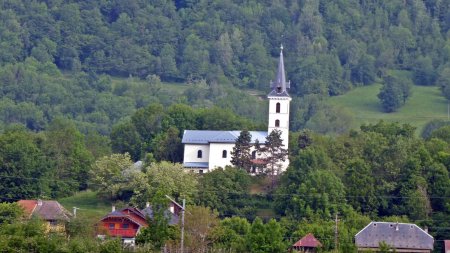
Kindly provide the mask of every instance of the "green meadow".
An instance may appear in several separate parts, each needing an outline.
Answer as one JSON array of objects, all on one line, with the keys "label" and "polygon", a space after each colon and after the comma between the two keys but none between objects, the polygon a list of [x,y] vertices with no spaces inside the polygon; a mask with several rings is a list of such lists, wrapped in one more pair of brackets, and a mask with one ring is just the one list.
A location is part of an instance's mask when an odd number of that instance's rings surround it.
[{"label": "green meadow", "polygon": [[87,191],[79,192],[72,196],[64,198],[58,200],[68,211],[73,212],[73,207],[78,207],[77,213],[77,217],[87,220],[89,220],[92,224],[98,221],[102,217],[111,212],[112,204],[101,199],[97,197],[96,192],[91,191]]},{"label": "green meadow", "polygon": [[411,90],[412,94],[405,104],[397,112],[389,113],[383,112],[379,100],[377,96],[381,88],[381,84],[359,87],[343,95],[334,97],[330,97],[327,101],[330,105],[340,107],[350,112],[353,116],[352,128],[356,128],[365,123],[375,123],[381,120],[392,122],[407,123],[416,127],[419,134],[427,122],[436,119],[446,120],[448,118],[447,105],[447,100],[443,97],[439,88],[434,86],[412,86]]}]

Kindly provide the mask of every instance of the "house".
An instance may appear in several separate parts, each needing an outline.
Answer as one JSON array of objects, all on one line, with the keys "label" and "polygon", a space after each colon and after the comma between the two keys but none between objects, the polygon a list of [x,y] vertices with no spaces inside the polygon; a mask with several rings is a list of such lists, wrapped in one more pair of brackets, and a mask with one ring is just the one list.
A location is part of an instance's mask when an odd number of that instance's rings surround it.
[{"label": "house", "polygon": [[[99,238],[103,238],[107,236],[116,237],[120,237],[124,244],[135,245],[135,238],[140,231],[142,229],[149,226],[147,219],[153,219],[153,211],[151,206],[147,203],[146,207],[141,210],[134,207],[125,207],[117,211],[113,205],[112,211],[101,219],[97,226],[97,235]],[[172,225],[178,224],[180,210],[178,204],[171,202],[169,208],[166,212],[166,214],[169,219],[169,224]]]},{"label": "house", "polygon": [[372,222],[355,235],[355,242],[359,252],[363,251],[378,250],[381,243],[384,243],[399,252],[405,252],[414,253],[418,252],[423,253],[429,253],[433,250],[434,238],[415,224],[387,222]]},{"label": "house", "polygon": [[[208,172],[219,167],[226,168],[224,167],[231,164],[231,152],[239,135],[242,130],[226,130],[222,131],[202,130],[184,130],[182,141],[184,145],[184,153],[183,164],[185,168],[198,173]],[[275,81],[271,83],[271,91],[267,97],[269,100],[268,123],[267,131],[253,131],[249,133],[252,135],[252,145],[257,139],[260,143],[264,143],[269,133],[276,129],[281,131],[281,139],[283,140],[284,148],[288,149],[289,122],[290,102],[292,100],[287,91],[290,87],[290,82],[286,82],[283,54],[283,47],[281,47],[278,69]],[[281,165],[281,171],[285,170],[289,164],[288,159]],[[253,148],[253,159],[258,159]]]},{"label": "house", "polygon": [[313,253],[317,252],[317,248],[322,247],[322,244],[315,238],[313,234],[309,233],[294,244],[292,245],[291,249],[295,252],[309,253]]},{"label": "house", "polygon": [[18,205],[22,207],[27,218],[37,217],[45,221],[46,221],[46,232],[65,232],[65,224],[70,221],[72,214],[66,210],[63,206],[56,201],[52,200],[39,200],[18,200]]},{"label": "house", "polygon": [[114,206],[112,212],[103,217],[97,225],[97,237],[103,238],[106,236],[116,237],[120,237],[124,243],[134,245],[136,236],[141,229],[147,227],[148,225],[145,215],[139,209],[132,207],[126,207],[116,211]]}]

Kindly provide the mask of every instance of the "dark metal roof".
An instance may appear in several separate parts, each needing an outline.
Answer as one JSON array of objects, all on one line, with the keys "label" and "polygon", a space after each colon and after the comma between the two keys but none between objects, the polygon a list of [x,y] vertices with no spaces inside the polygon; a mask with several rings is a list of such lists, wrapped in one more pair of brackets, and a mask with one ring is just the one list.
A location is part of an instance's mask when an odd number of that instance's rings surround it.
[{"label": "dark metal roof", "polygon": [[[178,224],[179,220],[179,216],[173,213],[172,213],[168,210],[167,209],[164,213],[164,214],[169,220],[169,225],[174,225]],[[141,210],[141,211],[144,215],[150,217],[148,218],[153,219],[153,211],[152,206],[149,206]]]},{"label": "dark metal roof", "polygon": [[433,237],[416,225],[407,223],[379,222],[372,222],[355,235],[355,243],[358,248],[378,248],[380,243],[383,242],[396,249],[417,249],[432,250],[434,241]]},{"label": "dark metal roof", "polygon": [[[220,143],[234,143],[239,136],[241,131],[240,130],[228,131],[222,131],[200,130],[185,130],[183,136],[182,143],[184,144],[188,143],[189,144],[199,144]],[[264,143],[267,136],[267,131],[249,131],[252,137],[251,143],[255,143],[256,140],[259,140],[259,142]]]},{"label": "dark metal roof", "polygon": [[184,164],[183,162],[183,167],[188,168],[209,168],[209,163],[207,162],[185,162]]},{"label": "dark metal roof", "polygon": [[290,82],[286,82],[283,53],[283,46],[281,46],[280,55],[277,74],[275,79],[276,80],[271,82],[271,87],[272,91],[269,93],[268,97],[275,97],[273,96],[280,97],[290,97],[286,89],[290,89]]}]

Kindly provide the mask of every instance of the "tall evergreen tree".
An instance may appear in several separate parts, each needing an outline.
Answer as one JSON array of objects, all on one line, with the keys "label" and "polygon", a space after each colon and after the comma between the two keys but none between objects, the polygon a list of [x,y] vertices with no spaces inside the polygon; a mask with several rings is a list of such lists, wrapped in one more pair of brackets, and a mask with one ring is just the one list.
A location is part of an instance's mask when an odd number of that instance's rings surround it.
[{"label": "tall evergreen tree", "polygon": [[251,166],[252,166],[250,150],[251,146],[250,141],[251,143],[251,135],[248,130],[243,130],[237,139],[232,151],[231,152],[232,160],[231,158],[231,163],[235,166],[239,168],[245,169],[246,171],[250,172]]},{"label": "tall evergreen tree", "polygon": [[274,176],[279,173],[282,164],[287,158],[288,150],[284,148],[283,140],[281,138],[281,130],[274,129],[266,138],[264,145],[263,147],[257,142],[256,146],[259,156],[260,154],[265,165],[265,169],[264,167],[262,171],[268,174],[272,176],[272,185],[274,182]]}]

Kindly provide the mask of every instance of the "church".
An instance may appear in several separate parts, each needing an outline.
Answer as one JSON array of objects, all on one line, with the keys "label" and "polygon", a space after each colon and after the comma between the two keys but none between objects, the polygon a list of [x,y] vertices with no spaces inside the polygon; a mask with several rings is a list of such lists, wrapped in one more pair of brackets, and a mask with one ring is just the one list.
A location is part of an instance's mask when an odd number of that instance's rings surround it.
[{"label": "church", "polygon": [[[198,173],[204,173],[209,172],[219,167],[231,166],[231,152],[239,135],[242,130],[227,130],[221,131],[199,130],[185,130],[183,135],[182,142],[184,145],[184,151],[183,166],[188,169]],[[249,131],[252,137],[251,144],[255,144],[257,139],[262,145],[271,131],[275,129],[281,131],[281,139],[283,140],[284,148],[288,149],[289,123],[290,101],[292,100],[287,91],[290,87],[290,82],[286,82],[283,54],[283,47],[281,47],[277,73],[275,81],[271,82],[271,90],[267,97],[269,101],[268,120],[268,127],[267,131]],[[257,159],[258,155],[253,146],[250,152],[253,159]],[[285,171],[289,163],[288,159],[282,164],[281,171]]]}]

